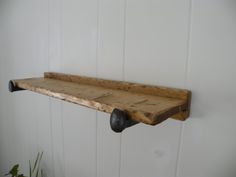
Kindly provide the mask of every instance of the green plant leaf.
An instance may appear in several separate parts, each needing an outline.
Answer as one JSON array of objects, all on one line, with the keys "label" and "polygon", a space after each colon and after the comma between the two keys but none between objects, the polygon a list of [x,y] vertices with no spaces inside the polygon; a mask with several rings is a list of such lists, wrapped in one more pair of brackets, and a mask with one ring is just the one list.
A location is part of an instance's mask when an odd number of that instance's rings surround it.
[{"label": "green plant leaf", "polygon": [[35,163],[34,162],[33,173],[35,170],[39,159],[40,153],[38,153],[37,156]]},{"label": "green plant leaf", "polygon": [[36,176],[34,177],[38,177],[39,173],[39,169],[37,169]]},{"label": "green plant leaf", "polygon": [[34,162],[33,168],[32,169],[32,164],[30,160],[29,162],[29,177],[41,177],[42,173],[41,175],[40,171],[41,173],[40,168],[40,164],[43,154],[43,152],[39,153],[38,153],[35,161]]},{"label": "green plant leaf", "polygon": [[32,177],[32,169],[30,159],[29,162],[29,177]]},{"label": "green plant leaf", "polygon": [[43,174],[43,170],[41,168],[41,177],[45,176]]},{"label": "green plant leaf", "polygon": [[38,166],[36,174],[36,176],[34,177],[38,177],[39,176],[40,168],[40,163],[43,155],[43,151],[40,155],[38,162]]},{"label": "green plant leaf", "polygon": [[[43,152],[39,153],[38,152],[36,159],[34,163],[33,170],[32,167],[31,161],[29,161],[29,177],[41,177],[43,173],[43,172],[40,168],[40,164],[43,154]],[[14,165],[11,169],[8,174],[5,174],[5,176],[11,175],[11,177],[28,177],[23,175],[25,174],[20,174],[18,175],[19,168],[19,164],[15,164],[17,165]]]},{"label": "green plant leaf", "polygon": [[7,174],[4,176],[10,175],[14,176],[13,177],[18,175],[18,172],[19,164],[17,164],[13,166],[11,170],[10,170],[8,174]]}]

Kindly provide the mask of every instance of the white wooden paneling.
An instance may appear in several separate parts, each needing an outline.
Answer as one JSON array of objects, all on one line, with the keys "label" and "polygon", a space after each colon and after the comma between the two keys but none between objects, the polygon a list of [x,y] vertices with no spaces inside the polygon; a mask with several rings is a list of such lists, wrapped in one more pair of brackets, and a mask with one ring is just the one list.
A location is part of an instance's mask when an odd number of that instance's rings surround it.
[{"label": "white wooden paneling", "polygon": [[117,177],[119,176],[120,166],[120,140],[121,134],[117,134],[111,130],[109,120],[110,122],[110,114],[109,114],[98,112],[97,117],[98,115],[97,122],[97,176],[100,177],[107,177],[111,176],[113,177]]},{"label": "white wooden paneling", "polygon": [[13,108],[9,113],[8,109],[10,109],[13,99],[10,98],[6,96],[8,92],[4,83],[7,83],[7,79],[4,75],[8,69],[7,60],[10,56],[5,52],[10,50],[7,42],[7,38],[9,34],[7,34],[7,30],[9,25],[8,21],[9,23],[10,18],[7,12],[10,9],[9,4],[11,3],[1,1],[0,10],[1,22],[0,20],[1,30],[1,36],[0,45],[1,43],[0,52],[0,58],[1,56],[0,65],[0,93],[0,105],[0,143],[0,171],[2,172],[6,172],[11,164],[13,163],[14,157],[16,153],[14,153],[14,149],[15,133],[14,129],[12,130],[8,128],[10,127],[14,127],[14,117],[12,116],[13,112]]},{"label": "white wooden paneling", "polygon": [[96,60],[97,38],[97,11],[98,7],[97,0],[62,0],[62,54],[61,67],[62,71],[70,73],[85,75],[90,76],[95,76],[96,70]]},{"label": "white wooden paneling", "polygon": [[[236,61],[236,24],[235,20],[236,12],[236,0],[182,0],[178,1],[168,0],[42,0],[38,1],[24,0],[1,0],[0,5],[0,112],[0,174],[5,173],[14,163],[20,163],[23,172],[28,172],[28,160],[33,159],[38,151],[44,150],[43,167],[47,177],[97,176],[102,177],[153,177],[214,177],[234,177],[236,173],[235,169],[236,157],[234,151],[236,147],[235,134],[235,128],[236,82],[234,78]],[[122,134],[116,134],[110,129],[109,120],[109,114],[99,112],[73,104],[66,103],[30,92],[23,92],[9,93],[6,87],[9,79],[25,77],[38,76],[48,70],[57,71],[117,80],[121,80],[176,87],[187,87],[193,91],[192,112],[190,119],[183,123],[170,119],[157,126],[152,127],[140,124],[125,130]]]},{"label": "white wooden paneling", "polygon": [[151,84],[156,84],[175,87],[184,87],[185,67],[187,51],[189,4],[189,0],[174,1],[172,0],[164,1],[166,0],[129,0],[127,4],[126,36],[125,50],[126,48],[125,57],[125,79],[130,81],[141,82]]},{"label": "white wooden paneling", "polygon": [[48,14],[49,22],[49,64],[49,70],[52,71],[59,72],[61,68],[62,42],[62,1],[60,0],[48,0],[49,2],[49,10]]},{"label": "white wooden paneling", "polygon": [[51,98],[50,101],[50,107],[51,115],[50,113],[51,123],[52,142],[53,160],[53,173],[55,177],[65,177],[65,168],[64,149],[64,132],[63,128],[62,111],[62,105],[61,101]]},{"label": "white wooden paneling", "polygon": [[[127,5],[125,62],[125,80],[151,84],[156,85],[163,85],[177,87],[184,87],[186,62],[187,56],[188,26],[189,4],[189,0],[175,1],[166,1],[140,0],[136,1],[129,0]],[[121,176],[138,177],[148,176],[173,177],[175,174],[178,152],[178,148],[181,129],[181,123],[173,120],[167,120],[167,121],[154,127],[147,126],[140,124],[126,130],[122,137]]]},{"label": "white wooden paneling", "polygon": [[96,143],[95,138],[96,128],[95,119],[96,111],[70,103],[63,103],[63,118],[64,138],[65,160],[65,177],[72,177],[76,176],[87,177],[96,176]]},{"label": "white wooden paneling", "polygon": [[39,75],[48,68],[48,6],[47,0],[44,0],[35,2],[27,0],[18,1],[14,0],[4,2],[7,9],[4,10],[4,52],[4,58],[1,58],[1,68],[4,72],[1,78],[1,90],[2,94],[1,101],[1,124],[3,129],[1,141],[1,150],[3,150],[3,154],[5,154],[1,160],[5,165],[1,174],[6,172],[5,170],[10,168],[12,164],[20,163],[21,171],[27,174],[29,169],[28,164],[28,160],[33,160],[37,154],[37,152],[43,150],[46,154],[43,160],[43,166],[46,166],[45,172],[51,175],[50,170],[52,169],[51,156],[52,155],[50,146],[51,142],[48,104],[48,98],[44,97],[28,92],[21,92],[12,94],[8,92],[7,87],[8,81],[13,78],[28,77],[29,75],[34,76]]},{"label": "white wooden paneling", "polygon": [[[63,101],[52,98],[50,100],[50,112],[51,126],[52,140],[53,162],[53,176],[58,177],[65,177],[65,170],[64,147],[64,132],[63,125],[62,106],[62,102]],[[61,71],[62,39],[62,17],[62,1],[58,0],[49,0],[49,70],[52,71],[59,72]]]},{"label": "white wooden paneling", "polygon": [[124,41],[124,28],[125,4],[126,0],[99,0],[98,29],[98,49],[97,54],[98,52],[97,71],[97,76],[101,78],[117,80],[123,80],[123,69],[124,45],[123,47]]},{"label": "white wooden paneling", "polygon": [[[102,78],[117,80],[123,80],[123,58],[124,28],[124,16],[125,0],[99,0],[98,32],[97,71],[97,77]],[[121,135],[113,132],[110,127],[110,114],[98,112],[97,127],[97,176],[102,177],[118,177],[120,168],[120,141]]]},{"label": "white wooden paneling", "polygon": [[208,1],[201,0],[199,1],[193,1],[192,10],[192,19],[189,68],[188,73],[188,87],[193,91],[192,108],[191,118],[185,123],[183,144],[182,146],[178,177],[219,177],[223,176],[232,177],[236,175],[235,167],[236,159],[235,153],[236,143],[234,136],[236,132],[235,127],[236,121],[235,117],[236,93],[236,82],[235,78],[236,72],[235,68],[236,62],[236,23],[235,19],[236,13],[236,2],[231,0],[222,1],[218,0],[216,1],[212,0]]},{"label": "white wooden paneling", "polygon": [[[62,0],[62,24],[61,28],[62,42],[61,49],[62,55],[60,63],[61,71],[69,73],[91,76],[96,76],[96,62],[97,40],[97,13],[98,7],[97,0]],[[79,176],[84,177],[96,176],[96,161],[97,157],[96,152],[96,113],[94,110],[63,102],[62,107],[64,141],[65,177]]]}]

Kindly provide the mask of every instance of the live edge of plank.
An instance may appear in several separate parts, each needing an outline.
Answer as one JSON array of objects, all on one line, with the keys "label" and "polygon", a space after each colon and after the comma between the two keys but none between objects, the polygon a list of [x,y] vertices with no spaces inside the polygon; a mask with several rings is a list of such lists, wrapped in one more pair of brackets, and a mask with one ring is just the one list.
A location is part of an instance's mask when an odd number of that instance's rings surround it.
[{"label": "live edge of plank", "polygon": [[[124,90],[126,94],[127,93],[133,93],[142,95],[147,95],[148,99],[152,96],[156,96],[162,98],[168,98],[165,104],[169,105],[168,104],[168,100],[169,98],[171,103],[172,100],[179,100],[180,104],[174,106],[170,103],[171,107],[168,109],[159,110],[158,114],[154,117],[147,112],[143,111],[127,111],[131,119],[148,124],[153,125],[157,124],[161,122],[170,117],[179,120],[185,120],[189,116],[190,108],[191,96],[191,92],[187,90],[183,89],[179,89],[164,87],[154,86],[132,83],[117,81],[108,80],[93,78],[89,77],[66,74],[50,72],[45,72],[44,75],[45,80],[54,80],[70,82],[77,84],[83,84],[86,86],[94,86],[99,89],[100,88],[108,89],[113,90],[119,94],[119,89],[122,95]],[[100,98],[99,96],[95,99],[88,99],[74,98],[74,95],[66,95],[62,93],[54,93],[48,89],[41,89],[41,87],[34,88],[30,83],[30,80],[27,85],[27,79],[21,79],[17,80],[13,80],[14,84],[21,88],[37,92],[43,94],[79,104],[95,109],[106,112],[111,113],[114,108],[124,109],[125,111],[126,105],[118,107],[111,104],[100,104],[100,102],[95,100]],[[101,99],[107,96],[105,95],[101,95]]]}]

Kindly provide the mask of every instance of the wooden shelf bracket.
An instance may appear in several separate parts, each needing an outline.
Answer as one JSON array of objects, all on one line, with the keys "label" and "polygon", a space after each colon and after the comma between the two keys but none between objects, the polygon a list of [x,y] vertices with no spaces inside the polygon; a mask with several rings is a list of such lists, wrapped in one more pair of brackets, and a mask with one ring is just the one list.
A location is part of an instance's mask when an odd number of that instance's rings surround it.
[{"label": "wooden shelf bracket", "polygon": [[150,125],[155,125],[160,123],[170,117],[174,119],[183,121],[189,118],[191,97],[191,92],[187,90],[156,86],[147,85],[132,83],[117,81],[107,80],[95,78],[50,72],[46,72],[42,78],[33,78],[10,80],[8,87],[10,92],[14,92],[24,90],[28,90],[66,101],[84,106],[111,114],[110,117],[110,125],[112,130],[116,132],[121,132],[125,129],[138,123],[142,123]]}]

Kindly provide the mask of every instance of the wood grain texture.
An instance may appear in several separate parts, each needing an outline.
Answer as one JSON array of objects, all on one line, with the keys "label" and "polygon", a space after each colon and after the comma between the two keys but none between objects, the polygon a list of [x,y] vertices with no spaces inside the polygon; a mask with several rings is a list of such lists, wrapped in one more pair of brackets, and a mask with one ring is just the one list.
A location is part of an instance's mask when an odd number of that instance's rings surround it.
[{"label": "wood grain texture", "polygon": [[124,82],[99,79],[87,77],[64,74],[56,73],[45,73],[44,78],[34,78],[13,80],[14,86],[60,99],[77,104],[78,104],[104,112],[111,113],[115,107],[126,112],[130,118],[136,121],[145,123],[146,124],[155,125],[163,121],[172,116],[180,120],[183,120],[187,118],[189,110],[190,92],[186,90],[144,85]]}]

